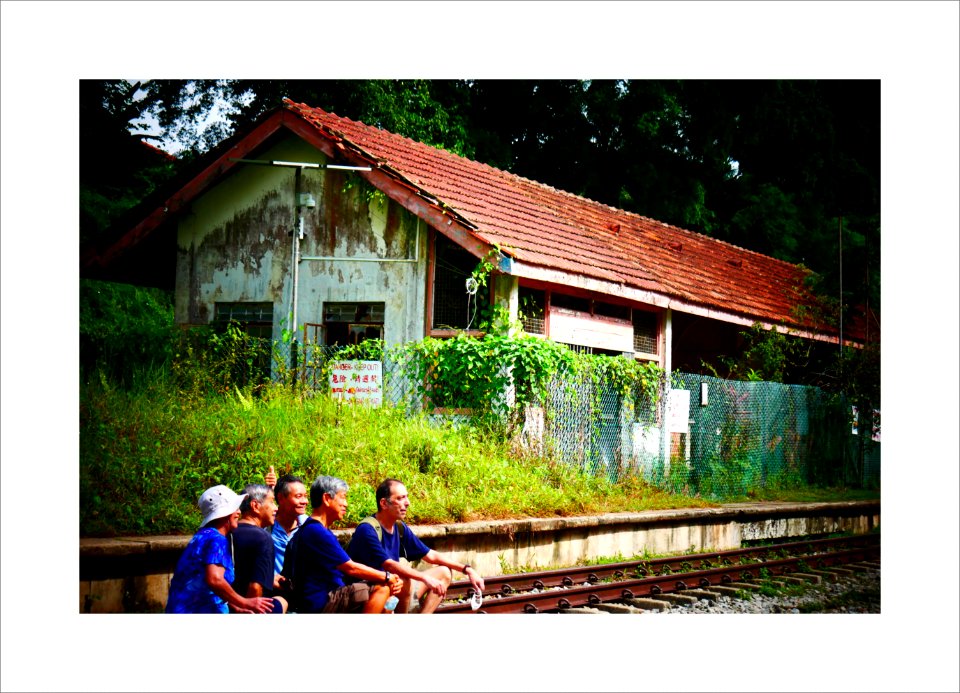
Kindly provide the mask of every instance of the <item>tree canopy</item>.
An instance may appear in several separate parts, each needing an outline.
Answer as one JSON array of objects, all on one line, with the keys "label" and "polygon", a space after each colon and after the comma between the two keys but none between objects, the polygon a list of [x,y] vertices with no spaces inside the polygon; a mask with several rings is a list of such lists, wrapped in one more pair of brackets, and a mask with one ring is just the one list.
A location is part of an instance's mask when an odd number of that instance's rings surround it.
[{"label": "tree canopy", "polygon": [[[880,81],[568,80],[178,80],[154,80],[134,84],[124,81],[81,81],[81,241],[90,240],[184,164],[288,98],[464,155],[551,186],[814,269],[821,279],[820,291],[840,299],[842,245],[843,304],[879,307],[880,159]],[[175,142],[181,148],[172,162],[142,142],[168,147]]]}]

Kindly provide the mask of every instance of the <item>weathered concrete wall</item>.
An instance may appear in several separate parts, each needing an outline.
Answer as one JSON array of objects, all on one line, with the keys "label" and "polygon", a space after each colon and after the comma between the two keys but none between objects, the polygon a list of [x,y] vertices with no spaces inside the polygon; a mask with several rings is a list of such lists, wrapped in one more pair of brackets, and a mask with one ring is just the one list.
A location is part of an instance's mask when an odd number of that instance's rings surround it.
[{"label": "weathered concrete wall", "polygon": [[[842,503],[728,505],[721,508],[670,510],[582,517],[474,522],[450,525],[414,526],[414,530],[428,546],[472,565],[486,575],[501,575],[505,568],[547,568],[573,565],[582,560],[621,556],[625,559],[637,555],[732,549],[740,547],[744,541],[838,532],[866,533],[880,526],[880,502],[865,501]],[[162,612],[175,563],[190,537],[169,537],[80,540],[80,613]],[[353,529],[334,531],[345,545]]]},{"label": "weathered concrete wall", "polygon": [[[322,305],[327,301],[378,302],[385,303],[385,341],[393,344],[423,337],[427,226],[401,207],[370,188],[355,172],[304,168],[300,191],[313,194],[317,206],[303,209],[305,235],[300,244],[300,257],[336,257],[336,261],[303,259],[299,265],[298,323],[322,323]],[[273,302],[275,340],[288,323],[291,309],[292,231],[296,225],[295,168],[245,165],[196,200],[179,224],[175,315],[179,323],[205,324],[213,318],[215,301]],[[259,159],[318,162],[326,161],[320,152],[297,138],[292,137],[257,155]]]},{"label": "weathered concrete wall", "polygon": [[725,550],[739,547],[746,541],[783,538],[840,532],[865,533],[879,526],[879,503],[847,506],[820,504],[815,508],[786,504],[778,507],[764,504],[758,513],[755,506],[726,506],[721,509],[699,509],[610,514],[592,518],[563,518],[544,520],[487,522],[419,529],[418,533],[436,550],[458,554],[486,574],[500,574],[502,563],[513,567],[544,568],[572,565],[586,559],[693,551]]}]

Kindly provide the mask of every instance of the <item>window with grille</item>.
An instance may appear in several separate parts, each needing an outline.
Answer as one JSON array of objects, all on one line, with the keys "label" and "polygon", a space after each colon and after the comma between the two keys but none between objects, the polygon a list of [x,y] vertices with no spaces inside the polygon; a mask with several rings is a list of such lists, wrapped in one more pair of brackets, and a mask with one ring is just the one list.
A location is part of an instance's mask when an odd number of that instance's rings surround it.
[{"label": "window with grille", "polygon": [[545,335],[545,291],[521,286],[518,288],[519,310],[524,331],[533,334]]},{"label": "window with grille", "polygon": [[654,354],[658,354],[659,316],[654,313],[634,309],[633,314],[634,346],[634,351],[643,353]]},{"label": "window with grille", "polygon": [[383,339],[385,308],[385,302],[326,302],[323,308],[323,329],[324,343],[328,345],[343,345],[356,344],[369,339]]},{"label": "window with grille", "polygon": [[223,327],[232,322],[238,324],[244,331],[252,336],[268,339],[272,338],[273,318],[273,302],[215,302],[213,325],[217,327]]},{"label": "window with grille", "polygon": [[489,307],[489,292],[486,287],[479,289],[472,297],[467,291],[466,280],[470,277],[478,262],[477,258],[461,247],[438,233],[435,240],[432,329],[477,329],[482,312]]}]

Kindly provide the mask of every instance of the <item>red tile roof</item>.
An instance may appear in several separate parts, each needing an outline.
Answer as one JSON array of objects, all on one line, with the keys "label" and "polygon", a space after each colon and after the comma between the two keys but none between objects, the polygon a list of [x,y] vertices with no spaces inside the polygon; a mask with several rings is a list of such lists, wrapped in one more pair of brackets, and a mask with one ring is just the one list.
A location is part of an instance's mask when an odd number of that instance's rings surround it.
[{"label": "red tile roof", "polygon": [[794,308],[799,304],[812,305],[813,298],[799,290],[809,270],[719,240],[577,196],[359,122],[288,100],[283,105],[319,130],[323,137],[357,149],[376,160],[381,167],[399,174],[464,219],[473,236],[521,262],[651,292],[704,308],[773,324],[777,323],[835,333],[797,319]]}]

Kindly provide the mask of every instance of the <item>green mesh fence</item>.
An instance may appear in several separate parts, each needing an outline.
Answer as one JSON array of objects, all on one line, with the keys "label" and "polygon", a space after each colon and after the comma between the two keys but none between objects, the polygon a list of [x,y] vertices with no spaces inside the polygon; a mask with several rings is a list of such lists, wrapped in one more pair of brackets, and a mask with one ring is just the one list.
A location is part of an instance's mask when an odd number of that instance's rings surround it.
[{"label": "green mesh fence", "polygon": [[685,430],[675,421],[661,447],[659,460],[647,460],[650,479],[668,488],[718,499],[744,496],[757,489],[789,489],[807,486],[863,486],[879,484],[879,442],[873,439],[871,421],[859,421],[854,433],[853,408],[842,395],[830,395],[815,387],[763,382],[728,381],[706,376],[674,373],[671,388],[690,393]]},{"label": "green mesh fence", "polygon": [[[663,382],[656,396],[644,395],[637,389],[627,398],[589,382],[556,382],[547,409],[547,449],[566,462],[615,480],[626,474],[640,474],[656,485],[678,492],[717,499],[743,497],[758,489],[794,489],[809,486],[880,486],[880,437],[874,433],[872,414],[857,413],[855,426],[852,406],[843,396],[830,395],[815,387],[763,382],[728,381],[707,376],[673,373],[669,395]],[[668,402],[677,398],[685,405],[671,415]]]},{"label": "green mesh fence", "polygon": [[[666,489],[714,499],[741,498],[758,489],[794,489],[809,486],[879,487],[880,476],[880,445],[872,412],[857,412],[842,395],[829,394],[815,387],[764,382],[730,381],[707,376],[673,372],[669,389],[663,381],[654,394],[637,387],[626,397],[603,383],[594,383],[588,378],[554,380],[548,400],[532,410],[542,425],[535,426],[537,449],[563,462],[615,481],[628,474],[639,475]],[[389,351],[382,359],[383,401],[416,412],[424,411],[436,421],[469,422],[469,415],[432,412],[428,394],[413,376],[411,365]],[[299,361],[300,381],[308,388],[329,392],[329,362],[338,358],[339,348],[307,345]],[[687,405],[671,413],[669,403],[678,399]]]}]

